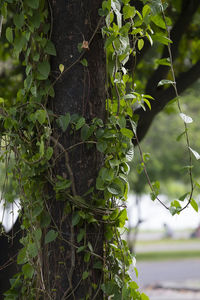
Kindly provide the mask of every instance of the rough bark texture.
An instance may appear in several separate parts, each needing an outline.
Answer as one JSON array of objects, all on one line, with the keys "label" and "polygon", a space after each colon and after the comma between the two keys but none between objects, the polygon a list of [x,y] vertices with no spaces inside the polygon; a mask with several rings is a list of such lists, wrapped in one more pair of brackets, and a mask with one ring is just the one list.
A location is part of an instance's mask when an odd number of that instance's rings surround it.
[{"label": "rough bark texture", "polygon": [[[56,48],[57,56],[52,59],[52,74],[55,79],[59,74],[59,64],[63,64],[68,71],[57,81],[54,87],[55,91],[55,97],[51,102],[51,108],[56,115],[63,115],[68,112],[71,114],[75,113],[83,116],[89,121],[96,117],[104,119],[105,113],[105,60],[102,37],[99,25],[101,20],[98,14],[98,9],[101,5],[101,0],[96,1],[88,0],[67,1],[65,0],[55,1],[51,0],[51,4],[53,24],[51,38]],[[102,271],[93,269],[95,257],[92,257],[89,264],[84,263],[83,254],[77,254],[73,245],[80,246],[77,242],[77,237],[78,231],[76,227],[72,227],[72,220],[73,210],[70,215],[65,216],[63,211],[67,201],[56,201],[54,195],[50,192],[52,197],[49,202],[51,213],[55,223],[62,233],[62,238],[48,248],[48,254],[47,265],[45,277],[48,283],[50,291],[54,289],[54,299],[84,299],[89,292],[89,299],[102,299],[100,289],[92,289],[92,283],[99,285],[102,279]],[[62,155],[56,161],[54,172],[54,176],[58,174],[67,178],[73,179],[74,188],[73,192],[74,196],[81,196],[94,184],[99,169],[102,164],[102,158],[93,144],[89,149],[87,145],[77,145],[72,151],[68,152],[69,162],[66,162],[66,156]],[[86,240],[90,242],[96,254],[103,257],[103,226],[91,225],[86,226],[87,235]],[[55,126],[53,133],[54,138],[66,149],[73,144],[80,142],[80,133],[70,134],[70,131],[63,133]],[[86,68],[77,60],[80,55],[76,46],[84,41],[89,41],[94,36],[84,57],[88,60],[88,67]],[[88,271],[89,275],[88,279],[82,280],[82,275],[84,271]],[[62,153],[60,145],[57,149],[57,154]],[[92,199],[88,196],[87,202],[92,203]],[[68,172],[70,167],[72,173]]]}]

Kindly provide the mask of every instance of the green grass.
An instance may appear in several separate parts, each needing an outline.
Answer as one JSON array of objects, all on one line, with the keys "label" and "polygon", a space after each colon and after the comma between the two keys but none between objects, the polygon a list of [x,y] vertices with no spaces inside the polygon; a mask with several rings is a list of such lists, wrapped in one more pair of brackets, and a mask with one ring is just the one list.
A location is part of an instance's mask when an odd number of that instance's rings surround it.
[{"label": "green grass", "polygon": [[200,244],[200,239],[196,238],[190,239],[171,239],[165,238],[167,239],[151,240],[141,241],[137,241],[137,245],[144,245],[161,244],[167,244],[165,243],[171,244],[192,243],[190,242]]},{"label": "green grass", "polygon": [[140,253],[136,254],[136,257],[137,261],[148,261],[167,260],[173,260],[188,258],[199,258],[200,260],[200,251],[196,250],[192,251],[170,251],[154,252]]}]

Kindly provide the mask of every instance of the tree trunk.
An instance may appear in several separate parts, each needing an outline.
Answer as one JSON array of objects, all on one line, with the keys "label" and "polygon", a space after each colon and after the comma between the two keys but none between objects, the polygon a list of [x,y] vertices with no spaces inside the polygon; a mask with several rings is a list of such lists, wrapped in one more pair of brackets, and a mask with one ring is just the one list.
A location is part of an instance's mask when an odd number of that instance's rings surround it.
[{"label": "tree trunk", "polygon": [[[84,116],[88,124],[95,117],[105,119],[105,78],[106,74],[105,59],[101,29],[102,21],[98,14],[98,10],[101,5],[101,0],[94,1],[90,0],[63,0],[57,1],[51,0],[52,35],[51,39],[56,48],[57,54],[51,61],[53,82],[60,75],[59,64],[63,64],[65,68],[63,74],[54,86],[55,96],[49,103],[49,107],[57,117],[69,113]],[[53,221],[51,226],[59,228],[59,238],[46,249],[44,255],[44,272],[46,281],[53,299],[103,299],[99,288],[102,280],[102,270],[93,268],[98,256],[103,258],[103,225],[96,225],[83,221],[77,226],[72,226],[72,219],[80,208],[73,204],[73,199],[56,200],[54,192],[49,188],[49,208]],[[80,133],[67,131],[63,133],[55,123],[52,135],[53,144],[55,151],[55,164],[53,178],[59,175],[72,181],[71,192],[74,198],[81,196],[89,190],[91,186],[95,186],[95,180],[104,158],[97,151],[95,145],[81,144]],[[92,255],[88,263],[84,252],[77,253],[77,247],[88,244],[92,245],[93,251],[96,255]],[[81,59],[86,58],[89,66],[85,67],[80,63],[80,53],[77,47],[79,43],[83,43],[85,53]],[[77,243],[77,236],[80,231],[80,224],[86,232],[84,242]],[[80,143],[70,151],[63,153],[63,150],[77,143]],[[90,193],[87,197],[88,203],[92,204],[92,198]],[[72,210],[68,215],[65,211],[66,205]],[[83,273],[87,278],[83,280]],[[87,50],[87,42],[89,42],[89,46]]]}]

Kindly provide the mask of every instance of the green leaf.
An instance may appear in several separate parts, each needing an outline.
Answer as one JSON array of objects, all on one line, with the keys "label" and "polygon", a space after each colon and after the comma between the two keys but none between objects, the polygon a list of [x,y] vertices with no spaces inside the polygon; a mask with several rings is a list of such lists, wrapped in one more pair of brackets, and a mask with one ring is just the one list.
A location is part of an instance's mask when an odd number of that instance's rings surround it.
[{"label": "green leaf", "polygon": [[34,205],[34,207],[32,213],[32,217],[35,218],[40,215],[43,210],[43,207],[40,205]]},{"label": "green leaf", "polygon": [[27,65],[26,68],[26,75],[28,76],[30,72],[32,69],[32,65]]},{"label": "green leaf", "polygon": [[120,165],[120,160],[116,159],[111,159],[113,160],[109,160],[110,167],[113,168]]},{"label": "green leaf", "polygon": [[0,15],[2,15],[6,20],[7,16],[7,3],[5,3],[9,1],[8,0],[6,1],[1,1],[0,6]]},{"label": "green leaf", "polygon": [[35,113],[35,117],[41,125],[44,124],[44,123],[46,120],[47,115],[46,110],[44,110],[40,109],[42,110],[37,110]]},{"label": "green leaf", "polygon": [[153,192],[150,193],[152,201],[153,200],[154,201],[158,195],[160,191],[160,183],[161,182],[157,181],[153,183],[152,184]]},{"label": "green leaf", "polygon": [[7,27],[6,32],[6,38],[11,44],[13,41],[13,33],[12,28],[8,27]]},{"label": "green leaf", "polygon": [[26,248],[22,248],[18,253],[17,260],[17,264],[23,264],[27,262],[28,261],[26,253]]},{"label": "green leaf", "polygon": [[175,201],[171,202],[171,206],[170,206],[169,210],[172,215],[172,216],[176,214],[178,214],[182,207],[181,206],[179,202],[180,201],[174,200]]},{"label": "green leaf", "polygon": [[69,180],[62,177],[58,175],[57,177],[58,181],[56,183],[54,188],[56,189],[54,190],[58,192],[59,191],[68,189],[71,185],[71,181],[69,181]]},{"label": "green leaf", "polygon": [[118,216],[120,212],[119,208],[116,208],[112,213],[109,218],[111,220],[115,220]]},{"label": "green leaf", "polygon": [[151,105],[150,101],[144,98],[143,97],[143,101],[146,103],[150,110],[151,110]]},{"label": "green leaf", "polygon": [[126,160],[127,162],[131,162],[133,160],[134,154],[134,148],[132,144],[131,146],[126,154]]},{"label": "green leaf", "polygon": [[181,113],[179,114],[181,118],[184,122],[188,124],[188,123],[192,123],[193,121],[193,119],[192,118],[188,116],[183,113]]},{"label": "green leaf", "polygon": [[22,271],[24,275],[25,278],[30,279],[31,279],[34,273],[34,269],[33,266],[32,266],[28,263],[22,266]]},{"label": "green leaf", "polygon": [[42,236],[42,233],[41,228],[39,228],[35,230],[34,233],[35,238],[38,242],[41,238]]},{"label": "green leaf", "polygon": [[63,64],[59,64],[59,69],[62,74],[64,70],[64,65]]},{"label": "green leaf", "polygon": [[171,207],[172,206],[179,209],[180,207],[181,209],[181,206],[179,202],[180,201],[175,200],[171,203]]},{"label": "green leaf", "polygon": [[80,220],[80,216],[78,212],[77,212],[73,214],[72,221],[72,226],[76,226],[79,222]]},{"label": "green leaf", "polygon": [[88,243],[88,247],[91,252],[94,252],[94,250],[91,243],[89,241]]},{"label": "green leaf", "polygon": [[104,181],[103,180],[99,175],[96,180],[96,189],[99,190],[104,190],[105,189],[104,185]]},{"label": "green leaf", "polygon": [[50,55],[56,56],[56,50],[54,44],[49,40],[48,40],[46,45],[44,49],[45,53],[49,54]]},{"label": "green leaf", "polygon": [[128,220],[127,214],[127,210],[125,209],[124,209],[121,211],[120,212],[118,216],[119,223],[119,227],[123,227],[125,224],[126,220]]},{"label": "green leaf", "polygon": [[171,66],[170,59],[168,58],[162,58],[164,59],[159,59],[155,60],[155,63],[161,65],[169,66],[170,67]]},{"label": "green leaf", "polygon": [[195,182],[195,186],[199,187],[197,188],[200,189],[200,185],[196,180]]},{"label": "green leaf", "polygon": [[134,17],[136,12],[135,11],[135,7],[131,6],[128,4],[129,5],[125,5],[123,8],[123,14],[124,20],[131,18],[132,18]]},{"label": "green leaf", "polygon": [[172,85],[176,83],[170,80],[162,79],[164,80],[161,80],[158,84],[158,86],[166,85],[167,84],[172,84]]},{"label": "green leaf", "polygon": [[77,250],[76,252],[79,253],[85,250],[86,246],[80,246]]},{"label": "green leaf", "polygon": [[38,64],[38,69],[39,73],[47,79],[49,75],[50,71],[50,65],[48,61],[44,61],[39,63]]},{"label": "green leaf", "polygon": [[121,28],[122,24],[122,16],[120,12],[121,10],[121,5],[119,1],[117,0],[113,1],[112,0],[111,5],[113,10],[117,18],[117,24],[119,29]]},{"label": "green leaf", "polygon": [[20,13],[22,14],[14,14],[13,20],[15,25],[17,28],[21,28],[24,24],[24,14]]},{"label": "green leaf", "polygon": [[137,97],[133,94],[127,94],[123,97],[126,101],[126,99],[133,99]]},{"label": "green leaf", "polygon": [[108,241],[110,241],[113,237],[113,232],[112,228],[111,228],[108,226],[106,226],[105,232],[105,236]]},{"label": "green leaf", "polygon": [[191,205],[196,212],[198,212],[198,205],[196,201],[192,198],[190,202]]},{"label": "green leaf", "polygon": [[83,229],[80,229],[80,231],[77,237],[77,241],[79,244],[85,235],[85,229],[81,228]]},{"label": "green leaf", "polygon": [[105,49],[107,49],[112,43],[116,38],[115,36],[111,35],[110,37],[106,39],[106,41],[104,45]]},{"label": "green leaf", "polygon": [[25,0],[25,2],[30,8],[34,9],[38,9],[39,7],[39,0]]},{"label": "green leaf", "polygon": [[145,5],[142,10],[142,14],[144,19],[145,17],[145,16],[149,14],[151,10],[150,6],[149,5]]},{"label": "green leaf", "polygon": [[21,35],[17,37],[16,37],[14,41],[14,50],[18,52],[21,52],[22,48],[23,49],[27,42],[26,38],[22,35]]},{"label": "green leaf", "polygon": [[123,135],[131,139],[133,138],[133,132],[129,129],[125,128],[121,128],[120,131]]},{"label": "green leaf", "polygon": [[40,12],[39,11],[35,11],[33,16],[30,18],[31,22],[34,27],[34,28],[38,29],[40,27],[41,19]]},{"label": "green leaf", "polygon": [[135,266],[134,269],[135,272],[136,278],[138,278],[138,270]]},{"label": "green leaf", "polygon": [[140,38],[138,41],[138,49],[141,50],[143,48],[144,44],[144,40]]},{"label": "green leaf", "polygon": [[97,142],[96,146],[98,151],[102,153],[104,153],[107,148],[107,143],[104,141],[100,141],[98,142]]},{"label": "green leaf", "polygon": [[155,14],[157,15],[151,16],[151,20],[154,24],[163,29],[166,29],[166,26],[164,21],[161,15]]},{"label": "green leaf", "polygon": [[85,141],[90,137],[91,133],[90,127],[86,124],[81,128],[81,138],[84,142]]},{"label": "green leaf", "polygon": [[[132,289],[134,290],[139,289],[139,288],[138,284],[134,281],[131,281],[133,282],[129,282],[131,283],[129,284]],[[137,277],[137,276],[136,275],[136,277]]]},{"label": "green leaf", "polygon": [[107,189],[111,194],[116,195],[123,195],[125,185],[124,184],[119,178],[116,178],[107,188]]},{"label": "green leaf", "polygon": [[193,154],[198,161],[200,159],[200,155],[197,151],[193,150],[190,146],[189,149]]},{"label": "green leaf", "polygon": [[112,194],[114,195],[118,195],[121,194],[121,188],[117,185],[113,183],[111,185],[107,187],[108,191]]},{"label": "green leaf", "polygon": [[141,300],[150,300],[148,296],[146,294],[142,293],[141,296]]},{"label": "green leaf", "polygon": [[179,135],[177,136],[176,141],[178,141],[178,143],[185,134],[187,132],[185,131],[183,132]]},{"label": "green leaf", "polygon": [[103,180],[104,181],[110,182],[111,181],[114,179],[114,174],[115,176],[114,170],[109,168],[110,169],[103,167],[100,171],[99,173]]},{"label": "green leaf", "polygon": [[33,80],[32,75],[28,75],[26,79],[24,81],[24,88],[28,91],[29,91],[32,84],[32,78]]},{"label": "green leaf", "polygon": [[70,122],[70,120],[71,118],[69,113],[65,113],[67,114],[65,115],[60,116],[57,120],[57,124],[59,125],[63,132],[64,132],[66,131],[68,126]]},{"label": "green leaf", "polygon": [[49,225],[51,221],[51,219],[48,213],[46,211],[45,213],[43,209],[42,212],[40,216],[40,220],[41,228],[45,228],[45,227],[49,226]]},{"label": "green leaf", "polygon": [[85,119],[86,118],[83,117],[79,118],[76,124],[76,130],[79,130],[85,123]]},{"label": "green leaf", "polygon": [[[39,150],[41,157],[44,155],[44,142],[42,139],[40,143],[39,141]],[[38,144],[38,143],[37,142],[37,144]]]},{"label": "green leaf", "polygon": [[45,156],[47,160],[50,160],[53,154],[53,148],[52,147],[48,147],[46,151]]},{"label": "green leaf", "polygon": [[187,193],[186,193],[180,197],[179,196],[179,201],[184,201],[187,196],[189,193],[188,191]]},{"label": "green leaf", "polygon": [[84,255],[84,262],[88,263],[90,259],[91,255],[89,252],[86,252]]},{"label": "green leaf", "polygon": [[38,249],[35,243],[30,243],[30,241],[27,247],[27,252],[29,257],[32,258],[36,257],[38,254]]},{"label": "green leaf", "polygon": [[38,62],[40,57],[40,54],[39,53],[35,53],[33,57],[33,60],[36,62]]},{"label": "green leaf", "polygon": [[53,241],[57,238],[58,234],[59,233],[54,230],[51,230],[46,234],[45,239],[45,244],[49,243]]},{"label": "green leaf", "polygon": [[145,34],[149,41],[152,47],[153,44],[153,41],[151,36],[150,33],[149,35],[147,31]]},{"label": "green leaf", "polygon": [[80,61],[80,62],[83,66],[87,67],[88,65],[88,63],[86,59],[85,58]]},{"label": "green leaf", "polygon": [[163,35],[157,34],[153,35],[152,36],[153,41],[156,41],[162,44],[167,45],[170,43],[172,43],[172,41],[170,39]]},{"label": "green leaf", "polygon": [[89,273],[88,271],[84,271],[82,277],[82,278],[84,281],[87,277],[88,279]]}]

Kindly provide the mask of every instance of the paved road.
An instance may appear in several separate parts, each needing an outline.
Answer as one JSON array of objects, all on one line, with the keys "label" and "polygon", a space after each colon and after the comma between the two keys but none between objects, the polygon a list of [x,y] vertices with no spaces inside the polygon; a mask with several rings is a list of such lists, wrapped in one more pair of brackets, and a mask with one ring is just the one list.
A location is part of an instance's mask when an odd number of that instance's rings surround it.
[{"label": "paved road", "polygon": [[172,290],[168,289],[167,290],[159,289],[147,289],[142,291],[147,294],[150,300],[200,300],[200,292],[184,291],[185,290],[179,291]]},{"label": "paved road", "polygon": [[145,292],[149,297],[150,300],[200,300],[200,258],[198,259],[190,259],[166,261],[150,262],[138,262],[137,266],[139,273],[138,279],[134,278],[140,287],[141,291]]},{"label": "paved road", "polygon": [[138,281],[140,286],[155,285],[164,282],[179,282],[189,280],[200,280],[200,258],[198,259],[193,259],[175,260],[167,261],[145,262],[137,262],[137,266],[139,273]]}]

